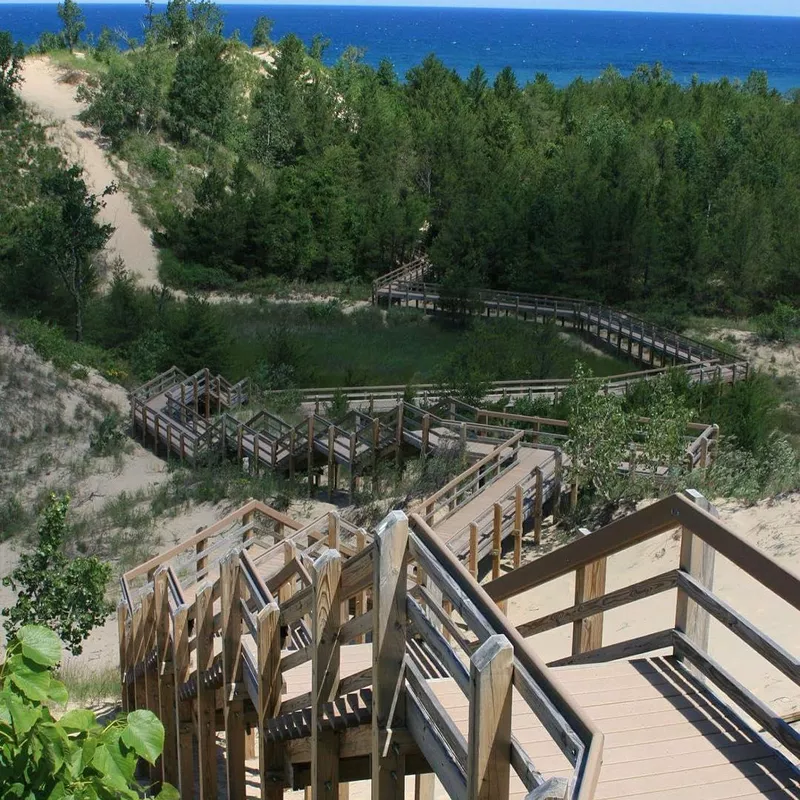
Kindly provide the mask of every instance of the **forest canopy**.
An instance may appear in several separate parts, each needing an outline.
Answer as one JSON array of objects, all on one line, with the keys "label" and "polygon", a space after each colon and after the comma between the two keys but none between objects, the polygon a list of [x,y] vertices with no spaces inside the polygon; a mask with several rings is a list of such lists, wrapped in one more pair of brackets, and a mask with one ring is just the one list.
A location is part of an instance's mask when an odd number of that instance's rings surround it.
[{"label": "forest canopy", "polygon": [[[800,296],[800,92],[786,97],[769,88],[766,74],[754,71],[746,81],[678,84],[660,64],[640,66],[627,78],[611,67],[594,81],[577,80],[560,90],[543,74],[523,87],[508,67],[491,82],[479,65],[464,80],[431,54],[400,79],[387,61],[370,68],[357,48],[349,48],[331,69],[321,63],[327,42],[319,36],[308,48],[293,34],[271,46],[271,59],[259,59],[237,38],[225,39],[212,3],[172,3],[164,15],[151,18],[143,46],[109,60],[109,67],[85,89],[87,121],[98,126],[126,156],[139,161],[162,190],[155,205],[160,243],[188,266],[176,280],[204,289],[268,275],[299,279],[366,280],[387,270],[423,240],[440,275],[465,287],[482,286],[584,296],[633,307],[669,303],[676,311],[752,313]],[[269,26],[262,23],[256,37],[263,47]]]}]

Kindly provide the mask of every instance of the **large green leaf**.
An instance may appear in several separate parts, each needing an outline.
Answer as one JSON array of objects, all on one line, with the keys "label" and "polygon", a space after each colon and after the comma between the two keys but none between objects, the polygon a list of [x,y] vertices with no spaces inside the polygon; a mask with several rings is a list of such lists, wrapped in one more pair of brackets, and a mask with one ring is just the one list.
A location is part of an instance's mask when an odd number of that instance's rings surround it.
[{"label": "large green leaf", "polygon": [[24,736],[36,723],[40,718],[40,713],[38,709],[27,704],[17,697],[9,693],[5,698],[12,721],[15,733],[19,737]]},{"label": "large green leaf", "polygon": [[11,668],[10,677],[11,682],[28,698],[35,701],[44,702],[48,699],[48,693],[50,688],[51,678],[49,671],[33,669],[23,660],[15,656],[8,661]]},{"label": "large green leaf", "polygon": [[155,800],[180,800],[180,792],[175,787],[168,783],[164,783],[158,795],[156,796]]},{"label": "large green leaf", "polygon": [[62,651],[60,640],[54,632],[42,626],[34,625],[26,625],[19,630],[17,637],[22,646],[22,652],[24,656],[44,666],[51,667],[55,666],[60,662]]},{"label": "large green leaf", "polygon": [[122,741],[138,755],[153,764],[161,753],[164,742],[164,730],[162,724],[152,712],[147,710],[136,710],[127,716],[127,726],[121,736]]},{"label": "large green leaf", "polygon": [[97,725],[95,714],[91,711],[86,709],[75,709],[68,712],[61,717],[59,721],[60,725],[65,729],[69,731],[88,731]]},{"label": "large green leaf", "polygon": [[105,743],[97,746],[92,759],[92,766],[102,774],[106,783],[115,789],[121,791],[128,789],[132,783],[135,766],[135,757],[124,756],[116,743]]},{"label": "large green leaf", "polygon": [[53,679],[51,679],[48,691],[48,699],[60,705],[64,705],[68,702],[69,696],[65,685],[60,681]]}]

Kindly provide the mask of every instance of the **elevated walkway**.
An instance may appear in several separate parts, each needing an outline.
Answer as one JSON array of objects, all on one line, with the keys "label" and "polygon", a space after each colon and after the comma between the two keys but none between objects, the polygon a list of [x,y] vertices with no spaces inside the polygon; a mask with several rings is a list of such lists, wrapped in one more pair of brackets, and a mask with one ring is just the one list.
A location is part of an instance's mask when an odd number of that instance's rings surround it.
[{"label": "elevated walkway", "polygon": [[[714,556],[719,552],[787,604],[787,613],[800,611],[800,580],[721,524],[704,498],[696,494],[670,497],[554,551],[481,587],[420,516],[394,512],[372,533],[352,528],[332,514],[304,527],[254,501],[211,528],[125,574],[119,611],[121,676],[125,709],[150,708],[163,720],[166,734],[164,755],[149,777],[179,785],[182,797],[218,798],[217,757],[222,754],[228,798],[247,795],[246,764],[257,769],[259,787],[249,793],[276,799],[287,789],[309,788],[313,798],[341,797],[347,783],[370,779],[372,798],[404,797],[406,775],[417,775],[415,794],[420,800],[446,793],[453,798],[669,799],[800,798],[800,734],[733,676],[737,664],[718,663],[708,652],[708,625],[720,623],[783,674],[798,692],[800,661],[712,593]],[[673,529],[682,539],[680,564],[655,578],[610,593],[605,590],[606,559],[616,552]],[[603,643],[603,614],[662,592],[677,589],[674,627],[610,645]],[[514,628],[495,604],[574,572],[575,606]],[[561,625],[573,626],[571,653],[544,665],[524,637]]]}]

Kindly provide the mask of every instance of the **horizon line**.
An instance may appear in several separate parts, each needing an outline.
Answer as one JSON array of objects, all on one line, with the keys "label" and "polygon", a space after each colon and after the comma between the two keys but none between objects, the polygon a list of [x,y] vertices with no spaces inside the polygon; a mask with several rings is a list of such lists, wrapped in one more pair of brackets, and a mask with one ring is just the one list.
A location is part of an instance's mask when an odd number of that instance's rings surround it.
[{"label": "horizon line", "polygon": [[[273,0],[269,3],[262,0],[222,0],[216,4],[222,6],[242,6],[295,8],[302,7],[325,8],[345,8],[420,9],[441,10],[445,9],[456,10],[541,11],[571,13],[657,15],[674,16],[760,18],[800,20],[800,11],[796,14],[769,12],[706,11],[616,8],[609,9],[587,8],[559,8],[543,6],[520,7],[491,3],[487,0],[485,5],[463,5],[456,2],[437,5],[413,0],[389,4],[366,2],[362,3],[298,2],[291,0]],[[81,0],[81,6],[142,6],[141,0]],[[12,2],[0,2],[0,9],[13,5],[55,5],[61,0],[12,0]],[[166,0],[154,4],[166,6]]]}]

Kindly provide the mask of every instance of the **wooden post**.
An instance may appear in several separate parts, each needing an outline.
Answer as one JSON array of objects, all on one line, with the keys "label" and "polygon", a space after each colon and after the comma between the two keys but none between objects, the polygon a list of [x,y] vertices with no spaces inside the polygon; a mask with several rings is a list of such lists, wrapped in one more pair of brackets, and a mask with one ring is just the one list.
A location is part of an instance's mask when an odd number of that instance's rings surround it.
[{"label": "wooden post", "polygon": [[554,481],[553,496],[553,520],[558,521],[561,517],[561,504],[562,486],[563,464],[563,456],[560,450],[555,453]]},{"label": "wooden post", "polygon": [[502,506],[496,502],[493,507],[494,516],[493,517],[493,536],[492,559],[492,579],[495,580],[500,576],[500,566],[502,550]]},{"label": "wooden post", "polygon": [[415,775],[415,800],[434,800],[435,796],[436,777],[434,773],[423,773]]},{"label": "wooden post", "polygon": [[160,703],[159,717],[164,728],[164,745],[160,762],[163,780],[175,786],[179,785],[178,752],[178,733],[173,643],[171,639],[171,623],[169,599],[168,572],[160,567],[155,577],[155,600],[157,620],[157,667],[160,678],[159,704]]},{"label": "wooden post", "polygon": [[206,368],[205,371],[205,419],[208,420],[210,419],[210,401],[211,391],[210,380],[210,376],[208,368]]},{"label": "wooden post", "polygon": [[430,430],[430,414],[427,413],[423,415],[421,437],[421,449],[423,457],[427,454],[429,442]]},{"label": "wooden post", "polygon": [[296,437],[296,433],[295,429],[291,429],[289,436],[289,476],[291,481],[293,481],[295,476],[295,459]]},{"label": "wooden post", "polygon": [[405,727],[405,696],[403,686],[403,664],[405,655],[407,614],[406,605],[406,575],[405,560],[408,543],[408,519],[400,512],[392,512],[379,528],[375,540],[373,599],[374,626],[373,635],[373,703],[372,714],[371,795],[374,800],[403,800],[405,784],[405,756],[392,746],[391,730]]},{"label": "wooden post", "polygon": [[226,767],[229,797],[244,797],[246,789],[245,772],[245,732],[243,698],[236,696],[236,686],[242,682],[241,639],[242,626],[240,562],[238,554],[230,554],[220,564],[222,626],[223,702],[223,713],[226,747]]},{"label": "wooden post", "polygon": [[[144,609],[141,605],[134,611],[132,625],[132,634],[131,638],[133,651],[131,662],[133,668],[144,660],[145,647],[144,634]],[[146,709],[146,690],[144,674],[137,676],[134,669],[133,682],[134,680],[132,709]]]},{"label": "wooden post", "polygon": [[313,495],[313,469],[314,437],[314,416],[312,415],[308,417],[307,448],[307,469],[309,496]]},{"label": "wooden post", "polygon": [[[606,589],[606,557],[576,569],[575,592],[575,605],[604,596]],[[601,613],[573,622],[572,655],[577,655],[602,647],[603,629],[603,613]],[[591,535],[587,529],[581,528],[578,532],[584,536]]]},{"label": "wooden post", "polygon": [[158,457],[158,451],[160,435],[160,420],[157,414],[154,417],[154,454]]},{"label": "wooden post", "polygon": [[329,512],[327,516],[328,526],[328,547],[332,549],[338,550],[340,543],[340,532],[339,517],[336,512]]},{"label": "wooden post", "polygon": [[467,765],[467,800],[496,800],[509,797],[513,666],[514,658],[512,646],[505,636],[496,634],[489,637],[470,658],[470,684],[469,727]]},{"label": "wooden post", "polygon": [[[195,544],[196,556],[196,576],[198,581],[205,577],[200,574],[207,566],[207,555],[202,555],[206,548],[208,540],[207,538],[203,538]],[[204,528],[202,526],[195,532],[197,533],[201,532]]]},{"label": "wooden post", "polygon": [[478,572],[478,525],[474,522],[469,524],[470,545],[469,554],[469,571],[477,580]]},{"label": "wooden post", "polygon": [[127,637],[126,622],[128,618],[128,609],[127,604],[124,600],[120,600],[117,607],[117,616],[119,649],[121,697],[122,703],[122,711],[126,713],[133,708],[129,708],[127,674],[127,652],[128,642]]},{"label": "wooden post", "polygon": [[316,562],[312,587],[312,693],[311,716],[311,778],[312,800],[337,800],[339,796],[339,739],[330,722],[323,731],[321,728],[326,705],[336,698],[339,686],[340,648],[338,636],[341,625],[341,555],[337,550],[327,549]]},{"label": "wooden post", "polygon": [[277,715],[280,704],[282,683],[280,667],[280,608],[273,602],[260,611],[257,618],[258,682],[259,756],[259,766],[261,789],[261,800],[283,800],[283,747],[279,744],[269,741],[265,733],[267,721]]},{"label": "wooden post", "polygon": [[174,664],[176,701],[178,721],[178,752],[179,786],[182,800],[194,800],[194,768],[193,747],[194,729],[192,708],[193,704],[191,700],[180,700],[179,693],[180,688],[190,677],[190,657],[188,635],[188,607],[184,605],[175,611],[173,622]]},{"label": "wooden post", "polygon": [[[144,654],[146,697],[146,707],[158,717],[160,711],[159,671],[157,665],[148,668],[147,662],[157,643],[156,628],[156,607],[154,586],[150,586],[142,601],[143,607],[143,631],[145,643]],[[150,765],[148,770],[151,781],[159,781],[161,777],[160,760],[154,765]]]},{"label": "wooden post", "polygon": [[[685,527],[681,531],[680,570],[687,573],[710,592],[713,588],[715,563],[715,550]],[[683,633],[701,651],[708,652],[709,634],[709,614],[693,600],[679,586],[677,595],[675,629]],[[701,508],[714,516],[719,516],[716,509],[701,493],[691,489],[684,492],[685,496]]]},{"label": "wooden post", "polygon": [[397,412],[396,441],[396,461],[397,465],[400,465],[402,458],[403,432],[404,428],[404,404],[402,401],[398,403]]},{"label": "wooden post", "polygon": [[[357,592],[355,599],[355,616],[360,616],[367,612],[367,594],[365,590]],[[356,531],[356,549],[359,553],[366,548],[366,532],[361,528]],[[364,643],[366,637],[362,634],[356,638],[356,643]]]},{"label": "wooden post", "polygon": [[535,497],[534,520],[534,544],[538,547],[541,543],[541,538],[543,515],[543,477],[541,467],[535,467]]},{"label": "wooden post", "polygon": [[515,486],[515,494],[514,529],[513,533],[514,539],[514,557],[513,564],[515,569],[519,567],[521,563],[521,556],[523,525],[523,494],[521,485]]},{"label": "wooden post", "polygon": [[214,633],[212,588],[210,584],[204,583],[197,593],[196,602],[197,702],[197,727],[199,774],[200,800],[217,800],[218,794],[217,780],[215,722],[216,689],[206,687],[205,674],[212,666],[214,658]]},{"label": "wooden post", "polygon": [[576,508],[578,503],[579,485],[577,477],[575,477],[570,487],[570,508],[573,512]]},{"label": "wooden post", "polygon": [[142,440],[143,446],[146,446],[147,428],[147,407],[144,403],[142,406]]},{"label": "wooden post", "polygon": [[336,488],[335,483],[335,476],[334,472],[335,462],[335,448],[336,432],[335,427],[331,425],[328,429],[328,449],[327,488],[328,500],[330,501]]}]

